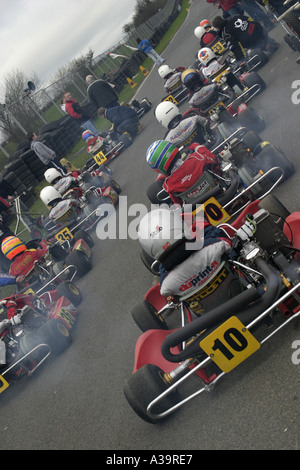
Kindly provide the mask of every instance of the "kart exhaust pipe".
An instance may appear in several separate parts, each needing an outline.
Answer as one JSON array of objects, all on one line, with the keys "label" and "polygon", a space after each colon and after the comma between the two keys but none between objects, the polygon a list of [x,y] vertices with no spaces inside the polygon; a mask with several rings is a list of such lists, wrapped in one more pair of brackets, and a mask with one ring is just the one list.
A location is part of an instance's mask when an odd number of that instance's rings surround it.
[{"label": "kart exhaust pipe", "polygon": [[[207,313],[183,327],[178,329],[169,335],[162,344],[161,351],[164,358],[171,362],[179,362],[191,357],[201,354],[198,341],[195,341],[189,346],[178,354],[171,353],[171,348],[183,343],[200,332],[206,330],[201,336],[201,340],[209,334],[220,324],[235,314],[244,324],[254,319],[271,305],[279,296],[281,284],[281,279],[277,272],[261,258],[257,258],[256,263],[261,272],[266,279],[267,288],[261,295],[255,287],[251,287],[245,291]],[[245,309],[245,305],[250,307]]]}]

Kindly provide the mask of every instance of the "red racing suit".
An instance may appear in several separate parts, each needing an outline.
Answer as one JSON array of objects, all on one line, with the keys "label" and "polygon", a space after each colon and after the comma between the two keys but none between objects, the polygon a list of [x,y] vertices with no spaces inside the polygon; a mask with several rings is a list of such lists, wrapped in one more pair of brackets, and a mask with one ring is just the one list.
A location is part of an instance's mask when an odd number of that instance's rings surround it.
[{"label": "red racing suit", "polygon": [[204,146],[200,145],[197,143],[192,143],[186,150],[190,149],[194,151],[189,155],[186,158],[183,162],[170,176],[166,178],[163,184],[163,188],[169,195],[174,203],[182,204],[182,200],[176,196],[176,195],[184,192],[194,185],[201,176],[206,166],[212,167],[213,166],[217,166],[216,156]]}]

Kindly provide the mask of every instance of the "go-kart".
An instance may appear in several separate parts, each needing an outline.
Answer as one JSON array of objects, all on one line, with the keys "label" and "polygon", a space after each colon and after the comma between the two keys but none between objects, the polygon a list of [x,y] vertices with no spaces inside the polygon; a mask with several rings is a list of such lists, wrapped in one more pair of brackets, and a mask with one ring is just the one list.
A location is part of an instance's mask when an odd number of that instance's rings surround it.
[{"label": "go-kart", "polygon": [[280,11],[276,11],[276,7],[272,9],[272,4],[271,7],[275,18],[281,25],[287,34],[284,35],[284,40],[292,50],[300,52],[300,18],[299,20],[300,1],[293,1],[293,5],[289,6],[292,0],[286,0],[281,7]]},{"label": "go-kart", "polygon": [[94,166],[95,162],[102,164],[106,163],[110,161],[119,155],[126,146],[123,140],[123,136],[119,136],[109,130],[107,133],[102,133],[101,136],[97,136],[87,147],[87,151],[91,156],[85,164],[85,168],[88,169],[92,166]]},{"label": "go-kart", "polygon": [[81,300],[81,295],[76,286],[69,281],[65,281],[54,290],[50,290],[38,295],[31,292],[15,294],[0,301],[0,312],[1,320],[8,317],[7,321],[7,327],[1,335],[0,340],[0,394],[12,384],[25,376],[31,376],[52,353],[56,355],[62,353],[71,343],[71,333],[76,322],[77,308]]},{"label": "go-kart", "polygon": [[[254,132],[249,132],[244,128],[240,128],[231,136],[211,150],[217,157],[217,164],[214,168],[199,170],[199,178],[193,186],[180,192],[181,184],[178,184],[178,192],[174,194],[177,204],[201,204],[210,197],[214,197],[223,205],[228,203],[235,193],[244,192],[244,188],[248,188],[247,197],[252,198],[263,194],[267,182],[276,182],[279,172],[274,170],[268,173],[274,166],[282,169],[285,179],[292,175],[295,168],[281,149],[267,142],[263,142],[259,135]],[[166,177],[160,174],[154,182],[148,187],[147,196],[153,204],[170,204],[174,203],[163,186]],[[189,154],[189,147],[182,149],[183,158]],[[263,172],[266,177],[263,182],[260,178]],[[235,210],[235,206],[230,209]]]},{"label": "go-kart", "polygon": [[[144,306],[151,329],[144,332],[136,343],[133,373],[124,386],[125,396],[129,404],[139,417],[148,422],[157,423],[168,416],[188,401],[206,391],[211,391],[216,383],[225,375],[256,351],[276,333],[300,315],[299,295],[300,291],[299,266],[300,232],[300,212],[290,213],[279,201],[269,200],[265,203],[266,198],[261,201],[257,200],[250,203],[231,225],[228,221],[220,224],[231,239],[237,257],[228,257],[207,283],[195,289],[194,294],[187,298],[173,298],[166,299],[161,296],[158,287],[154,287]],[[169,330],[162,316],[163,312],[175,308],[181,311],[182,325]],[[196,376],[200,384],[198,389],[181,399],[179,395],[180,386],[185,382],[185,391],[191,376]],[[266,322],[271,328],[274,321],[274,329],[270,332],[264,328]]]},{"label": "go-kart", "polygon": [[188,89],[182,84],[181,77],[182,71],[177,71],[172,74],[164,83],[164,88],[167,95],[163,97],[161,101],[170,101],[178,105],[185,101],[188,96]]},{"label": "go-kart", "polygon": [[29,241],[26,245],[27,250],[20,259],[16,258],[12,263],[10,267],[10,274],[17,276],[25,276],[20,288],[34,284],[40,287],[50,280],[56,285],[67,279],[72,281],[76,276],[81,277],[89,271],[92,266],[91,257],[93,244],[93,240],[88,234],[81,230],[79,230],[68,238],[58,234],[57,238],[54,234],[45,239],[38,239]]}]

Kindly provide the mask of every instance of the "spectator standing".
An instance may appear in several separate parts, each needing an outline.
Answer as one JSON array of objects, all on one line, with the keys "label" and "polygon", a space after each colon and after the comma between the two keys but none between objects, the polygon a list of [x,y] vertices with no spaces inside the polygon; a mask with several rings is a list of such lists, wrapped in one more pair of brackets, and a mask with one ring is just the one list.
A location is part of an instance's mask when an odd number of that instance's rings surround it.
[{"label": "spectator standing", "polygon": [[140,38],[137,38],[138,48],[140,51],[144,53],[153,60],[155,64],[159,66],[165,62],[165,58],[164,60],[155,50],[152,46],[149,40],[145,39],[141,40]]},{"label": "spectator standing", "polygon": [[38,140],[38,136],[35,133],[31,132],[27,134],[27,138],[31,143],[31,148],[42,162],[49,168],[54,167],[60,170],[65,174],[65,169],[58,160],[54,151]]},{"label": "spectator standing", "polygon": [[65,105],[65,109],[69,116],[79,122],[81,126],[84,130],[89,130],[96,135],[100,135],[98,130],[92,121],[90,113],[82,107],[79,104],[75,99],[73,99],[70,92],[65,92],[63,97]]},{"label": "spectator standing", "polygon": [[101,79],[96,79],[91,75],[87,75],[86,80],[87,85],[88,83],[87,94],[89,100],[93,103],[96,108],[104,107],[108,108],[112,107],[119,106],[118,95],[111,84]]},{"label": "spectator standing", "polygon": [[208,2],[206,3],[211,3],[217,6],[223,10],[223,16],[226,17],[229,15],[232,16],[238,15],[242,15],[244,12],[243,8],[239,4],[238,0],[205,0]]},{"label": "spectator standing", "polygon": [[256,1],[252,0],[241,0],[237,2],[239,3],[239,4],[247,13],[254,21],[261,22],[268,31],[269,31],[275,27],[276,26],[272,22],[268,16],[259,5]]}]

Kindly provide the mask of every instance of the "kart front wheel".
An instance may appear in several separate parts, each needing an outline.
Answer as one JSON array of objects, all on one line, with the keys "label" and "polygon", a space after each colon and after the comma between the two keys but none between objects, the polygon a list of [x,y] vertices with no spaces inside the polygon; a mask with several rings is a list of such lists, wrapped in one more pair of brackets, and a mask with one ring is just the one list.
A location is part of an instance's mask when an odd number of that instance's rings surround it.
[{"label": "kart front wheel", "polygon": [[89,259],[85,253],[80,250],[74,250],[74,251],[70,253],[67,257],[65,261],[66,266],[74,265],[77,270],[76,275],[79,277],[81,277],[91,270],[92,266],[90,259]]},{"label": "kart front wheel", "polygon": [[249,131],[253,131],[257,133],[259,133],[265,129],[265,122],[262,116],[253,108],[246,108],[245,110],[241,112],[238,116],[238,120],[240,124],[242,127],[246,127]]},{"label": "kart front wheel", "polygon": [[80,239],[84,240],[85,242],[89,247],[89,248],[93,248],[94,244],[94,242],[90,234],[83,230],[78,230],[75,234],[73,240],[74,243]]},{"label": "kart front wheel", "polygon": [[[288,159],[282,150],[277,148],[272,145],[266,145],[260,153],[256,156],[256,160],[259,168],[264,172],[266,172],[270,169],[277,166],[284,170],[284,175],[285,179],[289,178],[293,174],[295,170],[293,163]],[[272,182],[275,182],[279,176],[273,173],[269,177]]]},{"label": "kart front wheel", "polygon": [[168,328],[166,323],[162,316],[158,314],[154,307],[150,303],[144,300],[134,306],[131,312],[134,320],[138,327],[144,332],[151,329],[162,329],[167,330]]},{"label": "kart front wheel", "polygon": [[82,301],[82,297],[80,292],[76,285],[71,282],[67,280],[58,285],[57,290],[59,297],[64,297],[70,301],[74,306],[78,306],[81,302]]},{"label": "kart front wheel", "polygon": [[[168,386],[164,379],[164,372],[157,366],[150,364],[146,364],[135,372],[127,381],[124,387],[124,394],[130,406],[140,418],[147,422],[155,424],[163,419],[150,416],[147,411],[148,405],[163,392],[168,389]],[[179,396],[177,391],[173,391],[156,404],[151,410],[151,413],[155,414],[159,414],[165,411],[179,402]]]}]

